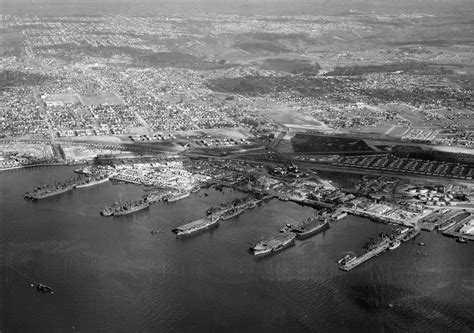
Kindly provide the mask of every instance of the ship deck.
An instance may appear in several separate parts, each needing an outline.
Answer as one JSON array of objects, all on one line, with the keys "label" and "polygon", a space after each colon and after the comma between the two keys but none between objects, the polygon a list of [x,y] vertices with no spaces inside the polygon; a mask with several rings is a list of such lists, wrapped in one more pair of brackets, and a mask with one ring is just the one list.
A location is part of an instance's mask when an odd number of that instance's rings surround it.
[{"label": "ship deck", "polygon": [[319,219],[314,219],[314,220],[306,222],[304,222],[298,225],[294,228],[293,227],[292,231],[300,233],[307,232],[313,229],[315,229],[324,226],[327,222],[323,220]]},{"label": "ship deck", "polygon": [[292,232],[286,232],[263,241],[261,243],[268,247],[273,247],[283,243],[288,240],[294,239],[296,235]]},{"label": "ship deck", "polygon": [[173,229],[173,231],[181,231],[183,232],[192,230],[204,227],[212,224],[218,222],[216,221],[214,222],[210,219],[206,217],[195,221],[179,226]]}]

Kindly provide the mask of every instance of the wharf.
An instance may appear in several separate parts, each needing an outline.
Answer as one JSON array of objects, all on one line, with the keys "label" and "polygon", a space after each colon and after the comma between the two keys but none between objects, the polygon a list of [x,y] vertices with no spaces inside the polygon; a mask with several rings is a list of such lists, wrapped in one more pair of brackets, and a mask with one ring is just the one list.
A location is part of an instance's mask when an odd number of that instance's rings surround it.
[{"label": "wharf", "polygon": [[370,251],[369,251],[362,255],[345,264],[340,266],[340,269],[345,271],[349,271],[360,265],[366,261],[370,259],[388,249],[390,245],[390,241],[389,240],[385,240],[374,249]]},{"label": "wharf", "polygon": [[237,216],[241,214],[247,210],[253,209],[258,204],[264,201],[264,199],[253,199],[255,200],[248,201],[243,203],[243,204],[235,206],[232,206],[217,213],[215,214],[217,215],[219,219],[224,220],[230,219]]},{"label": "wharf", "polygon": [[170,196],[170,194],[169,192],[153,193],[154,192],[147,194],[147,199],[150,204],[155,203],[162,201],[163,201]]},{"label": "wharf", "polygon": [[116,174],[110,177],[111,182],[112,181],[121,182],[139,185],[143,185],[147,183],[144,182],[137,178],[135,179],[129,178],[131,177],[126,177],[122,175],[118,174]]},{"label": "wharf", "polygon": [[438,226],[455,217],[455,216],[460,213],[455,211],[451,211],[444,214],[437,212],[435,212],[426,217],[421,223],[421,228],[424,230],[428,231],[432,231],[438,227]]},{"label": "wharf", "polygon": [[474,235],[461,233],[460,230],[462,227],[472,219],[472,215],[470,213],[469,215],[458,222],[450,228],[442,232],[443,235],[450,237],[461,238],[461,237],[470,240],[474,241]]},{"label": "wharf", "polygon": [[[302,205],[311,207],[316,208],[333,208],[336,206],[333,204],[327,203],[319,201],[302,198],[292,196],[284,197],[289,199],[288,200]],[[285,201],[287,200],[282,199]]]},{"label": "wharf", "polygon": [[375,213],[368,212],[360,209],[343,208],[342,210],[349,214],[368,218],[377,222],[387,223],[391,223],[401,225],[408,227],[413,227],[414,225],[408,221],[406,220],[401,220],[395,219],[390,217]]}]

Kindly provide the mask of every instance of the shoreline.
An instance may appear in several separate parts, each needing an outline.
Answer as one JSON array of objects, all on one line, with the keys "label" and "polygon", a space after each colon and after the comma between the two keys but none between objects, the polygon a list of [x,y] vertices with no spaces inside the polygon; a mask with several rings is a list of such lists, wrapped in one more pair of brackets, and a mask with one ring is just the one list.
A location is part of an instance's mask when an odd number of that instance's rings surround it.
[{"label": "shoreline", "polygon": [[28,165],[20,166],[5,168],[0,168],[0,172],[4,171],[21,169],[37,167],[52,166],[68,166],[68,164],[66,163],[45,163],[47,164],[42,164]]}]

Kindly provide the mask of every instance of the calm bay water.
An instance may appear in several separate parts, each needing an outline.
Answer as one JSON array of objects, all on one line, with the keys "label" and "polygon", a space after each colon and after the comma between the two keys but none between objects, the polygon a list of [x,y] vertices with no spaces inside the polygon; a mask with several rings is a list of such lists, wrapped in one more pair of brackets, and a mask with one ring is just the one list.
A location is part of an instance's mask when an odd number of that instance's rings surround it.
[{"label": "calm bay water", "polygon": [[[105,205],[121,198],[132,198],[143,193],[139,187],[106,183],[35,202],[24,200],[22,194],[34,185],[71,177],[74,167],[48,167],[35,169],[0,172],[0,328],[1,332],[22,331],[82,331],[244,331],[393,332],[420,331],[441,332],[458,331],[473,332],[474,276],[473,244],[460,244],[435,232],[423,232],[416,240],[404,244],[396,250],[382,255],[347,273],[338,270],[335,261],[350,250],[358,252],[368,238],[392,227],[371,222],[365,219],[349,217],[333,223],[330,229],[274,256],[257,260],[247,252],[248,244],[275,234],[288,220],[297,221],[311,215],[312,209],[285,202],[272,201],[223,223],[216,229],[185,240],[176,239],[170,231],[175,226],[202,217],[206,209],[217,203],[229,201],[244,194],[228,189],[223,191],[204,190],[178,202],[157,204],[144,211],[124,217],[104,218],[98,214]],[[44,283],[53,287],[54,294],[43,294],[30,287],[31,283]],[[163,230],[153,236],[149,230]],[[425,247],[416,246],[419,241],[427,243]],[[417,251],[430,254],[423,257]]]}]

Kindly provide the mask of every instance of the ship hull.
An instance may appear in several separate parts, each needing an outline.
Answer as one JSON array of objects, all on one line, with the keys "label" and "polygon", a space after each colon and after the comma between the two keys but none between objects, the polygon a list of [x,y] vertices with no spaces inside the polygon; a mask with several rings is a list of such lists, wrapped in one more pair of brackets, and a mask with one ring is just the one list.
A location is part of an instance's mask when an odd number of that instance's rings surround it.
[{"label": "ship hull", "polygon": [[241,210],[240,210],[236,212],[231,215],[225,217],[221,217],[221,220],[227,220],[240,215],[244,212],[244,209],[243,209]]},{"label": "ship hull", "polygon": [[149,204],[146,205],[135,207],[131,209],[124,210],[116,212],[113,213],[113,216],[121,216],[126,215],[143,210],[149,207]]},{"label": "ship hull", "polygon": [[185,194],[169,198],[165,201],[170,202],[174,202],[185,198],[191,195],[189,194],[191,193],[185,193]]},{"label": "ship hull", "polygon": [[400,240],[403,242],[406,242],[416,237],[420,232],[420,230],[414,230],[406,233],[404,237]]},{"label": "ship hull", "polygon": [[390,245],[388,249],[391,250],[393,250],[399,247],[401,244],[400,242],[396,242],[396,243]]},{"label": "ship hull", "polygon": [[109,178],[103,178],[105,179],[94,181],[92,181],[88,183],[84,184],[76,185],[76,188],[84,188],[100,184],[109,181]]},{"label": "ship hull", "polygon": [[255,256],[262,256],[270,254],[279,252],[295,244],[295,239],[296,235],[290,232],[286,234],[274,237],[255,245],[250,248],[251,253]]},{"label": "ship hull", "polygon": [[456,221],[453,221],[453,222],[443,226],[438,227],[439,232],[440,231],[444,231],[450,228],[456,224]]},{"label": "ship hull", "polygon": [[201,223],[197,225],[192,227],[188,227],[189,223],[187,225],[183,225],[173,229],[172,228],[172,232],[175,233],[178,238],[183,238],[191,236],[205,231],[218,226],[219,224],[219,219],[211,220],[208,218],[203,218],[205,219],[198,220],[194,222],[191,222],[191,224],[198,222],[202,222]]},{"label": "ship hull", "polygon": [[173,231],[176,235],[177,238],[185,238],[194,236],[205,232],[218,227],[219,225],[219,223],[214,223],[197,229],[190,232],[184,232],[176,231],[178,232]]},{"label": "ship hull", "polygon": [[252,254],[256,257],[262,257],[270,255],[275,254],[295,245],[295,239],[291,239],[283,243],[272,248],[267,249],[259,251],[254,251],[256,250],[251,249]]},{"label": "ship hull", "polygon": [[328,229],[329,227],[329,223],[327,220],[325,223],[319,226],[317,226],[308,230],[302,231],[301,232],[295,229],[294,232],[296,232],[296,238],[299,240],[301,240],[309,238]]},{"label": "ship hull", "polygon": [[74,189],[74,186],[72,186],[67,188],[55,191],[54,191],[39,195],[34,195],[25,196],[28,198],[32,200],[37,200],[44,199],[49,197],[54,196],[68,192]]}]

